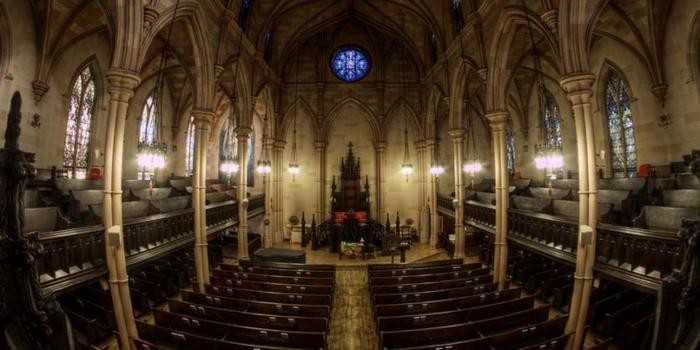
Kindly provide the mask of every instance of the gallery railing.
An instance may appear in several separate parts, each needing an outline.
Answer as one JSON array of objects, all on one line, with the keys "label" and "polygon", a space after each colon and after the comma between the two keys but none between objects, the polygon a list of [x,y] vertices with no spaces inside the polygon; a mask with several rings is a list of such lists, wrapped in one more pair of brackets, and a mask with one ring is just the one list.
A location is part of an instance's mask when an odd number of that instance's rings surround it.
[{"label": "gallery railing", "polygon": [[[676,235],[667,233],[638,228],[599,223],[597,229],[595,270],[622,283],[645,290],[654,291],[660,287],[662,278],[670,275],[674,269],[679,269],[683,255],[682,247]],[[578,241],[578,223],[576,219],[523,211],[510,208],[508,214],[508,239],[513,243],[565,262],[575,263],[575,254]],[[465,223],[488,233],[493,233],[495,228],[495,206],[469,200],[465,202],[464,215]]]},{"label": "gallery railing", "polygon": [[[104,231],[103,225],[75,228],[52,232],[40,233],[40,239],[45,251],[39,262],[39,278],[43,289],[52,292],[58,292],[76,287],[100,277],[106,274]],[[127,265],[131,266],[163,255],[192,244],[194,240],[193,229],[193,208],[149,216],[125,221],[123,228],[124,242]],[[227,201],[206,206],[207,234],[212,236],[236,225],[238,215],[237,202]],[[248,214],[249,218],[264,213],[264,195],[251,196]]]}]

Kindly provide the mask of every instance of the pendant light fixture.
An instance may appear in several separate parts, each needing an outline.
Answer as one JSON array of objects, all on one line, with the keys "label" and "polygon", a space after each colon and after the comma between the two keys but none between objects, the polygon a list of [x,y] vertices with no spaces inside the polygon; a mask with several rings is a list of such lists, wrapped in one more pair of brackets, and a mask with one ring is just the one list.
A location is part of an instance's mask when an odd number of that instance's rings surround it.
[{"label": "pendant light fixture", "polygon": [[[152,140],[143,140],[138,143],[137,148],[137,163],[142,172],[143,180],[146,180],[146,173],[148,169],[154,172],[158,169],[165,168],[166,164],[168,147],[166,143],[161,140],[161,134],[164,93],[164,71],[167,65],[169,49],[174,25],[169,27],[165,43],[162,50],[160,63],[153,100],[154,100],[155,113],[147,115],[147,118],[154,118],[153,123],[154,127]],[[180,4],[180,0],[177,0],[172,17],[173,22],[176,17]],[[147,119],[143,125],[151,125],[151,121]]]},{"label": "pendant light fixture", "polygon": [[292,176],[292,182],[295,182],[296,177],[300,172],[300,168],[297,162],[297,130],[298,104],[298,94],[299,78],[301,47],[301,42],[297,48],[296,76],[295,85],[294,111],[293,128],[291,158],[290,162],[288,166],[288,171]]},{"label": "pendant light fixture", "polygon": [[430,172],[433,176],[438,177],[443,174],[445,170],[440,159],[439,143],[438,132],[438,127],[437,112],[434,119],[434,135],[435,145],[434,149],[433,160],[430,168]]},{"label": "pendant light fixture", "polygon": [[[539,112],[543,115],[539,118],[540,142],[535,145],[535,164],[537,169],[548,171],[552,171],[563,167],[563,157],[561,145],[556,143],[548,142],[546,134],[546,128],[543,119],[547,102],[547,97],[544,85],[543,75],[541,63],[534,36],[531,23],[529,16],[526,16],[528,32],[532,47],[532,56],[536,74],[536,82],[538,97],[538,104]],[[526,12],[529,12],[524,0],[521,2]]]},{"label": "pendant light fixture", "polygon": [[[408,183],[409,177],[413,171],[413,167],[410,161],[410,157],[408,141],[407,120],[407,115],[404,116],[405,121],[404,130],[404,153],[403,162],[401,168],[401,173],[405,175],[406,181]],[[406,103],[405,96],[405,74],[404,59],[405,61],[404,47],[405,46],[401,45],[401,99]]]},{"label": "pendant light fixture", "polygon": [[[228,122],[228,129],[226,133],[226,142],[230,142],[232,138],[235,138],[235,126],[236,122],[234,117],[236,98],[236,87],[238,71],[241,62],[240,51],[242,42],[243,34],[239,33],[238,47],[239,55],[234,72],[232,87],[232,91],[229,97],[230,112]],[[238,159],[237,144],[232,153],[228,154],[220,154],[220,170],[227,175],[227,180],[230,187],[233,174],[237,173],[240,169],[240,164]]]},{"label": "pendant light fixture", "polygon": [[[256,170],[259,174],[263,175],[263,183],[265,180],[265,176],[271,172],[271,162],[269,159],[266,145],[267,139],[267,111],[265,111],[262,128],[263,129],[262,144],[261,158],[257,163]],[[252,81],[255,81],[255,69],[256,65],[254,65],[252,72]]]}]

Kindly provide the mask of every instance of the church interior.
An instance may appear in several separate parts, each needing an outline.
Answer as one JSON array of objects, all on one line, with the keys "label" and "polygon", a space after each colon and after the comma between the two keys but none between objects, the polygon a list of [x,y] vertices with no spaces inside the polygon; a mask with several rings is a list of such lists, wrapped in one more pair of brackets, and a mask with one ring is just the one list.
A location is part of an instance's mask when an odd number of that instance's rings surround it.
[{"label": "church interior", "polygon": [[0,317],[4,349],[136,350],[187,349],[333,349],[427,349],[700,349],[700,140],[700,1],[689,0],[0,0],[0,128],[5,138],[0,155]]}]

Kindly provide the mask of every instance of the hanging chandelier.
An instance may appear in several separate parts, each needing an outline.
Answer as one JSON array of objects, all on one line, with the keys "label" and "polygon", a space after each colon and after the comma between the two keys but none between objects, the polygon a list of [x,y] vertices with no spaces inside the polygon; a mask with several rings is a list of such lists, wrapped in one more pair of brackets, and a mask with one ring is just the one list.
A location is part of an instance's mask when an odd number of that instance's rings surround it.
[{"label": "hanging chandelier", "polygon": [[[154,118],[153,123],[153,138],[149,139],[148,135],[138,142],[137,149],[137,164],[142,170],[142,179],[145,180],[147,169],[154,172],[158,169],[163,169],[166,165],[168,144],[160,140],[161,132],[161,120],[163,108],[164,71],[167,64],[168,56],[168,52],[172,36],[173,26],[172,24],[168,30],[167,38],[162,50],[160,64],[156,83],[156,87],[153,98],[153,105],[155,109],[155,114],[148,113],[147,118]],[[180,0],[178,0],[175,5],[174,11],[172,16],[175,20],[180,4]],[[144,124],[147,128],[151,124],[151,121],[147,119]]]},{"label": "hanging chandelier", "polygon": [[[563,154],[561,144],[557,142],[549,142],[546,133],[546,126],[543,121],[547,117],[545,113],[547,101],[547,96],[545,90],[541,63],[534,36],[531,23],[529,16],[526,16],[528,32],[532,47],[532,56],[537,78],[536,82],[538,97],[538,106],[543,118],[539,118],[540,139],[540,143],[535,145],[535,165],[538,170],[552,171],[563,167]],[[527,7],[524,1],[522,2],[526,12],[528,11]]]},{"label": "hanging chandelier", "polygon": [[298,94],[299,78],[300,56],[300,52],[301,44],[299,44],[297,48],[296,76],[295,87],[294,111],[293,130],[292,146],[291,155],[291,160],[288,166],[288,173],[292,175],[292,182],[295,182],[296,177],[300,172],[300,168],[297,162],[297,131],[296,127],[298,114]]},{"label": "hanging chandelier", "polygon": [[433,158],[430,168],[430,172],[433,176],[438,177],[443,174],[445,170],[440,159],[440,157],[438,131],[437,112],[434,119],[434,136],[435,144]]},{"label": "hanging chandelier", "polygon": [[[413,167],[410,161],[409,145],[408,144],[407,116],[405,116],[404,135],[404,153],[403,162],[401,166],[401,172],[405,177],[407,183],[410,175],[413,173]],[[405,58],[403,45],[401,45],[401,98],[405,101],[405,77],[404,60]]]},{"label": "hanging chandelier", "polygon": [[264,176],[270,173],[272,169],[270,160],[267,156],[267,148],[264,143],[265,143],[267,139],[266,134],[267,118],[266,114],[263,119],[263,143],[261,159],[257,162],[256,171]]},{"label": "hanging chandelier", "polygon": [[[230,108],[228,124],[228,129],[226,135],[226,141],[229,141],[235,133],[234,127],[235,123],[234,115],[236,99],[236,86],[238,73],[238,69],[240,65],[240,50],[242,42],[243,34],[239,32],[239,39],[237,45],[239,53],[239,58],[234,71],[232,86],[232,91],[229,97],[230,99]],[[230,187],[231,178],[233,174],[238,173],[240,166],[238,159],[238,151],[236,146],[236,151],[231,154],[224,154],[220,156],[220,171],[226,174]],[[226,7],[228,8],[228,2]],[[226,33],[224,30],[224,36]]]}]

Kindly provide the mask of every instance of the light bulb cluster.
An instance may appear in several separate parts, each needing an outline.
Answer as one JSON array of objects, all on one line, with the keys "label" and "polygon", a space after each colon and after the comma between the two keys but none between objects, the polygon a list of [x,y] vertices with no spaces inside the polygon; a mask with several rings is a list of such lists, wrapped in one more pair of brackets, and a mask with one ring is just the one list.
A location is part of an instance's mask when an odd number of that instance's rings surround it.
[{"label": "light bulb cluster", "polygon": [[271,163],[266,160],[262,160],[264,161],[259,161],[257,164],[256,171],[260,174],[265,175],[270,173],[271,171]]},{"label": "light bulb cluster", "polygon": [[224,159],[221,161],[220,168],[221,172],[228,174],[232,174],[238,172],[240,168],[239,164],[233,159]]},{"label": "light bulb cluster", "polygon": [[137,163],[139,167],[143,169],[161,169],[165,167],[166,163],[167,145],[159,143],[142,143],[138,145]]},{"label": "light bulb cluster", "polygon": [[411,164],[409,163],[403,163],[401,167],[401,173],[407,176],[408,176],[413,173],[413,168]]},{"label": "light bulb cluster", "polygon": [[440,164],[432,164],[430,168],[430,173],[435,176],[437,177],[443,174],[445,171],[444,167]]},{"label": "light bulb cluster", "polygon": [[563,155],[556,153],[541,153],[535,158],[535,162],[536,168],[541,170],[544,169],[558,169],[563,167]]},{"label": "light bulb cluster", "polygon": [[464,164],[463,167],[463,171],[468,174],[473,175],[482,171],[483,168],[481,162],[477,161],[471,161],[469,162]]},{"label": "light bulb cluster", "polygon": [[292,175],[294,176],[299,174],[300,172],[300,168],[298,164],[296,163],[290,163],[288,167],[288,172]]}]

